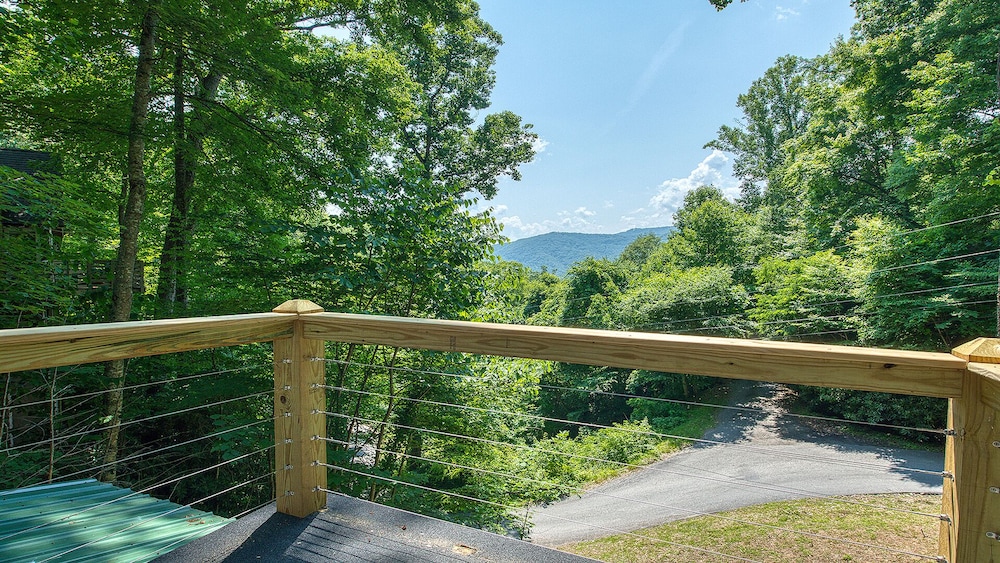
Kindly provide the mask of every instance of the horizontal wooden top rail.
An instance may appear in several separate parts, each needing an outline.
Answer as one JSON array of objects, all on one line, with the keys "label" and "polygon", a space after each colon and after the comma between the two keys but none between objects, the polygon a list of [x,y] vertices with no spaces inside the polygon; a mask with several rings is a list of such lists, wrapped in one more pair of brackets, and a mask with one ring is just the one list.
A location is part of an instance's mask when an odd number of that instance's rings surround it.
[{"label": "horizontal wooden top rail", "polygon": [[377,344],[410,348],[484,354],[648,370],[938,397],[959,397],[967,362],[950,354],[810,344],[568,328],[481,323],[335,313],[298,314],[264,313],[257,314],[5,330],[0,331],[0,373],[163,354],[273,340],[291,336],[293,319],[302,319],[307,338],[364,344]]},{"label": "horizontal wooden top rail", "polygon": [[305,337],[360,344],[377,344],[410,348],[552,360],[573,363],[841,388],[935,397],[960,397],[967,362],[950,354],[765,341],[552,327],[496,324],[333,313],[303,314]]},{"label": "horizontal wooden top rail", "polygon": [[4,330],[0,332],[0,372],[18,371],[155,355],[273,340],[291,336],[293,317],[287,314],[262,313],[254,314],[65,326]]}]

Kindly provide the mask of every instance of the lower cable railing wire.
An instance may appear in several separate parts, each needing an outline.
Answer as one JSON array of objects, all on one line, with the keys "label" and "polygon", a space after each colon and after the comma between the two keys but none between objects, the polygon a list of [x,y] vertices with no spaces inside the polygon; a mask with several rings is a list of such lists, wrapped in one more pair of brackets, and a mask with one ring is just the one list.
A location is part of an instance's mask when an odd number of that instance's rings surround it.
[{"label": "lower cable railing wire", "polygon": [[[826,499],[841,504],[925,517],[931,522],[943,519],[942,515],[830,495],[780,484],[755,482],[717,472],[715,477],[699,467],[689,472],[653,467],[510,442],[393,422],[388,415],[383,420],[323,410],[325,416],[343,420],[348,431],[367,426],[365,438],[348,439],[324,438],[327,442],[349,451],[374,453],[377,459],[397,458],[438,465],[452,472],[471,472],[558,490],[595,495],[690,516],[699,516],[842,545],[847,547],[880,551],[888,554],[934,561],[945,561],[942,557],[819,533],[759,522],[642,499],[629,498],[572,485],[528,477],[371,445],[378,427],[383,426],[409,432],[421,432],[443,439],[465,440],[493,446],[513,448],[556,456],[564,456],[629,468],[644,468],[665,474],[679,475],[742,487],[750,487],[809,498]],[[352,388],[341,385],[317,385],[328,391],[389,405],[403,404],[422,405],[440,412],[452,409],[500,417],[520,418],[547,423],[601,430],[612,426],[484,407],[400,395],[406,387],[397,383],[398,389],[388,393]],[[787,457],[795,460],[843,466],[881,472],[889,471],[949,478],[949,473],[921,468],[791,452],[776,451],[771,448],[615,426],[616,430],[649,436],[659,439],[681,440],[716,447],[739,448],[750,453]],[[317,462],[331,469],[366,478],[437,493],[508,510],[524,510],[524,506],[511,505],[407,481],[402,472],[393,478],[354,468],[371,467],[365,463],[349,461],[347,466]],[[734,410],[745,413],[773,415],[773,411],[757,408],[651,397],[635,394],[538,384],[537,388],[560,392],[610,396],[622,399],[642,399],[692,406]],[[340,381],[344,381],[344,370],[354,368],[403,372],[412,377],[428,376],[483,380],[480,376],[358,361],[326,359],[340,367]],[[557,519],[614,533],[675,546],[737,561],[755,561],[747,558],[674,542],[626,530],[619,530],[596,524],[571,520],[551,513],[535,512],[536,517]],[[822,416],[780,413],[791,418],[840,424],[856,424],[876,428],[946,435],[952,431],[890,424],[869,423]]]},{"label": "lower cable railing wire", "polygon": [[[885,551],[898,554],[922,557],[921,555],[878,545],[854,541],[836,537],[778,526],[707,512],[641,499],[623,497],[582,486],[568,486],[557,483],[444,461],[436,459],[385,450],[378,450],[384,453],[458,469],[496,476],[511,480],[527,482],[554,488],[568,488],[578,494],[586,493],[593,495],[623,501],[630,504],[638,504],[671,511],[679,512],[692,516],[700,516],[807,537]],[[328,442],[348,446],[347,442],[326,438]],[[318,463],[336,471],[339,467],[330,464]],[[488,502],[478,498],[462,497],[477,502]],[[940,515],[921,514],[937,520]],[[430,489],[438,492],[447,493],[439,489]],[[402,482],[403,485],[413,485],[408,482]],[[559,517],[545,514],[545,517]]]},{"label": "lower cable railing wire", "polygon": [[[810,490],[774,484],[755,482],[730,476],[714,477],[705,473],[719,473],[701,468],[694,468],[697,472],[687,472],[653,466],[589,456],[524,444],[505,442],[478,437],[363,418],[358,418],[333,412],[324,412],[325,415],[337,418],[354,419],[365,424],[380,425],[390,425],[401,429],[426,433],[452,439],[466,440],[501,447],[505,447],[599,463],[604,463],[627,469],[641,469],[663,475],[678,476],[748,488],[791,494],[804,498],[823,499],[842,504],[864,507],[885,511],[941,519],[941,514],[916,511],[839,497],[833,497]],[[356,444],[330,438],[323,438],[329,442],[355,448]]]},{"label": "lower cable railing wire", "polygon": [[[712,408],[758,414],[768,415],[773,413],[764,409],[730,405],[724,405],[694,401],[650,396],[601,390],[551,385],[539,383],[538,388],[552,391],[569,392],[597,396],[614,397],[628,399],[640,399],[660,403]],[[783,412],[783,417],[851,425],[945,435],[950,432],[946,429],[938,429],[889,424],[797,413]],[[416,375],[429,375],[456,378],[467,380],[480,380],[480,376],[431,370],[422,370],[401,366],[386,366],[333,359],[322,359],[328,363],[343,366],[353,366],[389,370]]]},{"label": "lower cable railing wire", "polygon": [[110,425],[94,428],[84,431],[68,434],[0,450],[0,454],[8,453],[50,443],[50,442],[83,436],[97,432],[104,432],[114,427],[123,428],[164,418],[244,400],[271,395],[273,391],[264,391],[238,397],[226,399],[175,411],[163,413],[139,419],[122,422],[117,425]]},{"label": "lower cable railing wire", "polygon": [[[203,378],[242,372],[261,368],[261,366],[242,366],[244,367],[213,371],[138,384],[127,385],[114,389],[109,389],[55,397],[60,401],[68,401],[100,396],[116,391],[129,391],[163,385],[182,383]],[[12,408],[23,408],[49,404],[53,399],[47,399],[30,402],[18,402],[13,404]]]},{"label": "lower cable railing wire", "polygon": [[[557,489],[568,489],[578,494],[586,494],[618,500],[631,504],[644,505],[669,511],[680,512],[689,516],[699,516],[802,536],[897,554],[925,558],[931,560],[940,560],[935,556],[929,556],[878,545],[850,540],[842,538],[763,523],[641,499],[624,497],[581,486],[574,486],[454,463],[436,459],[383,449],[378,449],[381,453],[440,465],[452,468],[501,477],[509,480],[527,482]],[[514,510],[517,507],[416,484],[406,481],[392,480],[393,483],[439,493],[464,499]],[[319,462],[317,464],[337,471],[342,470],[355,474],[378,479],[386,479],[382,476]],[[832,497],[831,500],[896,511],[901,510]],[[554,518],[592,527],[603,528],[595,524],[575,521],[551,514],[540,514],[546,518]],[[940,515],[913,511],[900,511],[936,520],[940,520]],[[323,439],[329,443],[350,447],[350,442],[328,438]],[[541,450],[528,446],[529,449],[551,453],[562,453],[552,450]],[[590,458],[600,462],[615,463],[611,460]],[[513,445],[507,443],[490,441],[495,444]],[[412,430],[424,430],[411,427],[405,427]],[[681,545],[669,541],[673,545]],[[639,535],[638,537],[653,538]],[[725,555],[716,552],[712,554]],[[638,468],[643,466],[631,465]]]},{"label": "lower cable railing wire", "polygon": [[[274,449],[274,445],[266,447],[214,465],[137,490],[130,493],[102,503],[92,505],[50,521],[31,527],[22,529],[0,537],[0,541],[5,541],[9,539],[72,519],[102,507],[108,506],[136,496],[147,494],[156,489],[179,482],[190,477],[212,471],[248,458],[254,455]],[[196,501],[184,506],[196,504],[205,501]],[[218,494],[213,494],[210,498],[214,498]]]},{"label": "lower cable railing wire", "polygon": [[[495,381],[471,374],[350,360],[346,360],[311,358],[339,365],[340,384],[315,386],[342,396],[351,396],[350,402],[355,402],[354,415],[322,409],[314,412],[345,422],[347,439],[316,436],[346,451],[370,451],[378,459],[397,459],[437,465],[451,472],[469,472],[538,487],[542,490],[591,494],[635,505],[642,505],[669,512],[760,528],[775,532],[857,548],[876,550],[891,554],[938,561],[942,558],[845,538],[761,522],[643,499],[631,498],[602,491],[588,490],[585,486],[533,477],[383,447],[383,438],[398,431],[417,432],[442,440],[464,441],[501,448],[507,448],[628,469],[640,468],[666,475],[682,476],[737,487],[746,487],[810,498],[827,499],[840,504],[941,520],[940,515],[841,497],[834,497],[815,491],[773,483],[758,482],[702,468],[679,466],[664,468],[543,447],[527,443],[509,442],[488,437],[468,435],[461,432],[409,425],[399,422],[390,412],[394,406],[403,404],[441,412],[467,413],[448,416],[458,420],[473,414],[529,422],[536,425],[546,424],[596,431],[608,429],[659,440],[674,440],[714,447],[737,448],[748,453],[783,457],[799,461],[854,468],[867,471],[892,472],[949,478],[948,473],[920,468],[793,452],[778,451],[767,447],[665,433],[631,427],[621,427],[490,407],[464,404],[457,397],[453,402],[424,398],[421,389],[432,385],[421,378],[450,378],[480,385],[498,385]],[[70,448],[81,448],[81,440],[109,430],[113,425],[96,425],[89,420],[76,421],[61,428],[62,433],[55,434],[55,423],[48,422],[50,437],[21,444],[23,436],[43,431],[45,422],[37,422],[15,435],[10,433],[4,443],[0,453],[0,467],[19,456],[44,450],[49,452],[49,477],[33,483],[61,481],[119,466],[143,462],[147,469],[155,464],[150,461],[158,455],[244,431],[259,431],[259,427],[270,429],[275,417],[270,413],[255,420],[176,442],[166,443],[166,436],[144,445],[145,450],[128,452],[111,462],[95,464],[85,468],[61,469],[53,474],[53,468],[74,452],[56,454],[56,444],[68,444]],[[54,417],[57,412],[55,400],[62,404],[91,401],[113,391],[148,391],[158,385],[171,384],[186,386],[210,376],[232,375],[251,370],[269,370],[270,366],[251,365],[128,385],[114,390],[87,391],[63,395],[56,394],[54,376],[50,399],[30,400],[3,405],[4,417],[13,409],[37,409],[47,406]],[[401,460],[399,473],[393,477],[375,474],[372,465],[350,461],[345,465],[329,463],[327,459],[315,461],[333,471],[452,497],[501,509],[510,512],[528,510],[524,503],[506,503],[408,481]],[[235,457],[230,451],[224,461],[207,467],[157,480],[154,484],[144,484],[128,495],[74,512],[55,521],[14,532],[0,538],[0,542],[80,516],[91,510],[176,484],[186,479],[248,460],[252,456],[273,451],[273,444]],[[770,416],[775,412],[764,409],[738,405],[720,405],[696,401],[644,396],[640,394],[536,383],[533,388],[553,393],[631,400],[638,399],[687,407],[709,408]],[[120,422],[116,428],[123,429],[158,423],[168,417],[186,415],[201,410],[225,412],[237,401],[257,401],[263,405],[274,391],[269,390],[216,399],[201,404]],[[145,518],[106,535],[75,546],[40,561],[51,561],[111,537],[117,536],[143,524],[273,477],[275,472],[271,470],[162,513]],[[578,525],[736,561],[756,561],[749,558],[655,537],[649,535],[536,511],[534,517],[555,519]],[[953,431],[849,420],[783,412],[780,416],[839,424],[860,424],[868,427],[943,435]],[[361,389],[343,384],[345,373],[351,369],[366,370]],[[381,391],[368,378],[372,370],[388,370],[388,389]],[[381,405],[387,409],[382,420],[361,416],[358,411],[363,401],[367,402],[367,413]],[[241,510],[236,516],[240,518],[273,502],[273,488],[271,496],[252,508]],[[158,554],[197,535],[193,533],[175,538],[169,545],[158,549]],[[411,381],[393,383],[393,373],[411,378]],[[332,489],[320,486],[317,490],[335,493]],[[376,441],[374,428],[383,429]],[[64,385],[61,392],[73,388]]]},{"label": "lower cable railing wire", "polygon": [[245,481],[241,483],[211,494],[200,499],[147,518],[142,519],[116,531],[85,543],[81,544],[52,556],[38,561],[37,563],[44,563],[58,558],[78,550],[108,539],[116,536],[141,525],[172,514],[180,511],[189,509],[194,505],[202,503],[245,486],[274,476],[274,471]]},{"label": "lower cable railing wire", "polygon": [[[506,509],[514,509],[519,507],[511,506],[458,493],[433,488],[388,477],[375,475],[343,467],[321,464],[337,470],[383,481],[394,484],[410,487],[424,491],[436,493]],[[703,548],[663,540],[659,540],[674,546],[694,551],[738,561],[743,561],[751,563],[759,563],[758,561]],[[556,516],[557,519],[585,526],[595,527],[587,523]],[[597,526],[596,527],[617,533],[628,533],[618,530]],[[323,492],[338,494],[337,491],[321,488]],[[647,536],[637,535],[645,539],[657,539]]]},{"label": "lower cable railing wire", "polygon": [[[786,457],[799,460],[805,460],[828,464],[842,465],[856,467],[867,467],[874,471],[884,471],[890,468],[887,465],[857,461],[845,461],[832,457],[824,457],[807,454],[784,452],[751,445],[677,435],[658,432],[626,428],[618,429],[630,433],[664,439],[671,439],[716,446],[727,446],[772,456]],[[612,428],[611,426],[595,423],[548,417],[526,413],[518,413],[494,409],[408,397],[368,391],[364,391],[327,385],[322,387],[328,390],[340,391],[396,401],[403,401],[439,407],[459,409],[497,415],[521,417],[542,422],[551,422],[594,429],[603,429]],[[944,472],[901,466],[892,466],[893,471],[932,475],[942,477],[946,476]]]},{"label": "lower cable railing wire", "polygon": [[247,509],[232,516],[233,519],[239,519],[265,507],[273,503],[274,503],[274,499],[270,499],[257,505]]},{"label": "lower cable railing wire", "polygon": [[[181,535],[174,541],[151,551],[146,559],[167,553],[186,543],[203,535],[200,530],[195,530],[187,534]],[[248,514],[273,503],[273,498],[254,507],[232,516],[233,520],[237,520]],[[236,487],[232,487],[222,492],[230,492],[242,486],[248,485],[268,477],[274,478],[277,472],[275,471],[247,481]],[[204,502],[210,498],[204,498],[184,506],[189,507]]]},{"label": "lower cable railing wire", "polygon": [[[98,499],[46,522],[0,535],[0,544],[53,529],[76,520],[142,496],[179,496],[178,506],[157,514],[146,515],[100,537],[89,537],[59,553],[43,556],[38,562],[80,557],[79,551],[109,539],[132,546],[134,538],[114,539],[134,532],[135,528],[209,502],[209,510],[218,510],[220,500],[244,514],[274,502],[273,433],[273,388],[271,363],[245,363],[238,367],[212,369],[194,374],[178,374],[176,368],[187,362],[175,359],[169,370],[156,363],[142,364],[131,377],[158,379],[133,383],[114,388],[86,390],[100,380],[100,365],[82,365],[63,369],[13,374],[13,382],[22,384],[18,393],[6,393],[0,414],[3,418],[3,439],[0,443],[0,476],[9,488],[42,485],[101,475],[109,469],[118,472],[116,482],[132,489],[111,500]],[[126,412],[137,404],[142,415],[109,425],[100,399],[121,392]],[[190,530],[175,529],[168,544],[159,546],[146,560],[201,535],[212,528],[191,525]],[[109,459],[104,457],[105,437],[113,427],[121,432],[120,453]],[[214,479],[219,479],[216,490],[209,489]],[[250,499],[255,508],[245,510]],[[46,467],[38,465],[44,456]]]},{"label": "lower cable railing wire", "polygon": [[121,463],[125,463],[145,457],[154,455],[214,438],[217,438],[232,433],[262,425],[272,423],[276,417],[272,417],[239,426],[226,429],[188,440],[171,444],[167,446],[126,456],[118,459],[115,463],[106,463],[94,466],[74,472],[60,475],[58,480],[66,480],[76,476],[93,473],[96,470],[100,470]]},{"label": "lower cable railing wire", "polygon": [[[750,526],[852,546],[883,551],[889,553],[934,561],[941,561],[940,557],[900,550],[889,547],[772,525],[716,514],[681,508],[665,504],[591,491],[589,493],[635,504],[641,504],[663,509],[680,511],[696,516],[702,516]],[[517,510],[518,506],[508,505],[455,492],[438,489],[403,480],[374,474],[345,467],[320,462],[316,463],[332,470],[345,472],[394,484],[445,495],[509,510]],[[755,560],[641,534],[550,514],[544,514],[542,516],[615,533],[668,544],[673,546],[740,561],[757,562]],[[467,466],[463,466],[428,458],[391,452],[396,455],[473,471],[487,473],[516,480],[523,480],[558,486],[558,484],[540,482],[536,480]],[[322,487],[318,489],[328,493],[338,493]],[[586,488],[578,487],[578,492],[584,492]]]}]

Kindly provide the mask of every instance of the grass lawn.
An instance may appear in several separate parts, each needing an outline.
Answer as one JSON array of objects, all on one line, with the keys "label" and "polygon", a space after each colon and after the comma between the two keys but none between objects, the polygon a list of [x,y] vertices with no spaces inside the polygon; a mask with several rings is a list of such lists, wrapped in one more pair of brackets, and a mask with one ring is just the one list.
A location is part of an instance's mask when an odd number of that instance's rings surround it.
[{"label": "grass lawn", "polygon": [[[735,560],[671,544],[681,544],[762,562],[837,562],[846,561],[872,563],[916,561],[921,559],[906,555],[706,516],[676,522],[634,532],[652,539],[621,535],[561,546],[564,550],[612,563],[672,562],[677,561],[726,562]],[[867,506],[845,503],[830,499],[808,499],[764,504],[722,513],[723,516],[867,544],[871,544],[923,555],[936,555],[940,521],[935,517],[887,510],[875,507],[888,507],[934,515],[941,512],[941,495],[903,494],[849,496],[838,498],[871,504]]]}]

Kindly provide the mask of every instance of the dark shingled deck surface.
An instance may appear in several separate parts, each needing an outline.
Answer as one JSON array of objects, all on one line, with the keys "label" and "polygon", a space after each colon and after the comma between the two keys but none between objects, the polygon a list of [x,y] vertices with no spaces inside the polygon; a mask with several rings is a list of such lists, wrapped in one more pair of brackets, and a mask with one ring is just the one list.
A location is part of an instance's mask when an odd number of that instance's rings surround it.
[{"label": "dark shingled deck surface", "polygon": [[303,519],[277,513],[273,503],[227,526],[156,559],[156,563],[224,562],[228,563],[259,562],[473,562],[582,563],[595,561],[540,546],[348,497],[330,494],[326,510]]}]

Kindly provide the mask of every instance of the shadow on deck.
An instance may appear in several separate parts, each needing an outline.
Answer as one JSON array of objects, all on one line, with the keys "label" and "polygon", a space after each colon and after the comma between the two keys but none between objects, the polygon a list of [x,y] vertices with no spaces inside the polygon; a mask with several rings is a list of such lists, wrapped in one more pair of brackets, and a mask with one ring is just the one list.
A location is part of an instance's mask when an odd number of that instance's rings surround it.
[{"label": "shadow on deck", "polygon": [[273,562],[442,562],[479,561],[541,563],[582,563],[594,560],[357,499],[330,494],[326,510],[302,519],[277,513],[273,504],[260,509],[221,529],[158,558],[155,563],[222,562],[231,563],[268,561]]}]

